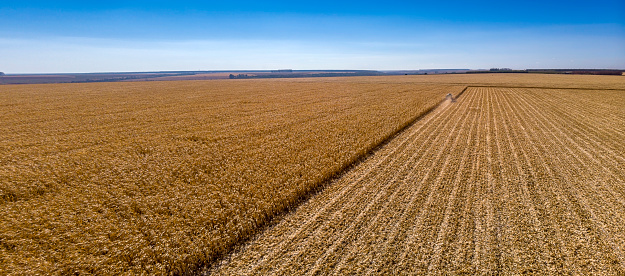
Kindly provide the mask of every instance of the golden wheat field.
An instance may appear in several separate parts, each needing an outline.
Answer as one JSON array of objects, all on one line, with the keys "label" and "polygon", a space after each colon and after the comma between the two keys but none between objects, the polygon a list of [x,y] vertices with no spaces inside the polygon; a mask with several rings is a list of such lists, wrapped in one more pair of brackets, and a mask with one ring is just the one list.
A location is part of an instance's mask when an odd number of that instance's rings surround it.
[{"label": "golden wheat field", "polygon": [[[462,75],[146,82],[0,86],[0,275],[52,274],[221,274],[225,275],[376,274],[595,274],[616,275],[625,273],[625,79],[620,76],[584,76],[519,74]],[[447,92],[457,96],[456,103],[444,99]]]},{"label": "golden wheat field", "polygon": [[251,236],[277,214],[283,212],[410,122],[442,101],[447,93],[459,93],[465,86],[426,83],[414,78],[329,78],[325,79],[184,81],[160,82],[24,85],[0,85],[0,274],[172,274],[191,273],[210,264],[240,241]]},{"label": "golden wheat field", "polygon": [[[625,78],[514,75],[502,77],[489,74],[475,87],[470,86],[455,102],[447,102],[412,125],[364,161],[333,181],[328,187],[222,261],[206,273],[220,275],[488,275],[625,275],[625,88]],[[435,81],[456,83],[458,77],[436,76]],[[570,89],[575,84],[586,89]],[[537,88],[543,78],[545,87]]]}]

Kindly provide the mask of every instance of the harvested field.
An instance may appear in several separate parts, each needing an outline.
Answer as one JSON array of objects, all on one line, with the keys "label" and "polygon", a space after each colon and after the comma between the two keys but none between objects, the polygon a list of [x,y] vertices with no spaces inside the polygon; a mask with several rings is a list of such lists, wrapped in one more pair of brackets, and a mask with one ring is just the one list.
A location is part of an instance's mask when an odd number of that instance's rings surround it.
[{"label": "harvested field", "polygon": [[383,78],[343,78],[284,80],[245,80],[25,85],[5,85],[0,88],[0,274],[166,274],[190,272],[208,264],[235,244],[250,236],[275,215],[283,211],[417,117],[440,102],[448,92],[458,94],[465,86],[420,83],[416,78]]},{"label": "harvested field", "polygon": [[510,87],[533,88],[553,88],[576,89],[590,89],[599,90],[603,89],[612,90],[625,90],[625,81],[622,76],[595,76],[591,75],[539,74],[509,74],[463,74],[441,75],[432,75],[415,77],[416,80],[424,84],[443,84],[448,85],[453,84],[480,87]]},{"label": "harvested field", "polygon": [[[625,90],[607,90],[471,87],[454,103],[447,103],[414,124],[367,159],[346,173],[278,223],[249,242],[208,272],[221,275],[342,275],[466,274],[507,275],[528,274],[625,275],[625,122]],[[622,81],[608,84],[611,88],[622,87]]]}]

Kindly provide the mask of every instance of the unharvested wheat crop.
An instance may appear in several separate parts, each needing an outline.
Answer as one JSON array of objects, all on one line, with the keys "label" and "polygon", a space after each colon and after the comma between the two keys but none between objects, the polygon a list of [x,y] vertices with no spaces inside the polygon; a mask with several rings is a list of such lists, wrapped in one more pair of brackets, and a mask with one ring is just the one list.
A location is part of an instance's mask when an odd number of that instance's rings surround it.
[{"label": "unharvested wheat crop", "polygon": [[[623,275],[625,269],[625,90],[469,87],[455,103],[445,104],[407,129],[361,164],[355,167],[273,227],[264,232],[209,272],[227,275],[456,275],[515,275],[526,274],[549,275]],[[625,80],[613,77],[600,79],[614,81],[610,86],[622,86]],[[592,86],[589,78],[566,78]],[[555,76],[547,86],[553,86],[561,76]],[[607,85],[597,81],[594,86]]]},{"label": "unharvested wheat crop", "polygon": [[415,78],[342,78],[287,80],[245,80],[34,85],[0,86],[0,274],[139,274],[164,274],[190,272],[209,263],[279,213],[419,115],[441,101],[446,93],[458,93],[464,86],[437,84],[422,84]]}]

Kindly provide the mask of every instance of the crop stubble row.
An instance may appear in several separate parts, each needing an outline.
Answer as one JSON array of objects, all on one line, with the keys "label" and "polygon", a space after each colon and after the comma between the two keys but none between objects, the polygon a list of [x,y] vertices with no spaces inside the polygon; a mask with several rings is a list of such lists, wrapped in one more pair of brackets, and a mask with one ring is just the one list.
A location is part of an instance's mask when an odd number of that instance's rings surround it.
[{"label": "crop stubble row", "polygon": [[263,275],[270,274],[348,274],[503,273],[576,274],[613,275],[625,272],[625,186],[624,91],[609,91],[482,87],[468,89],[458,102],[445,105],[412,126],[366,161],[333,183],[330,187],[226,260],[210,273]]}]

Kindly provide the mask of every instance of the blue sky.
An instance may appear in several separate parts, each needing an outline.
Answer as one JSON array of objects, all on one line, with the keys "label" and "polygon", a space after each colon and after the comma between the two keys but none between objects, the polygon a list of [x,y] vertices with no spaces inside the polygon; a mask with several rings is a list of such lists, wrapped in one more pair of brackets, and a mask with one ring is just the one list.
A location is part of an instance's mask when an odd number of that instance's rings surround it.
[{"label": "blue sky", "polygon": [[386,70],[449,68],[476,68],[509,67],[519,69],[536,68],[625,68],[625,1],[454,1],[180,1],[105,1],[90,3],[75,1],[0,1],[0,65],[0,70],[9,73],[42,73],[195,70],[274,69],[280,68],[305,69],[363,69]]}]

